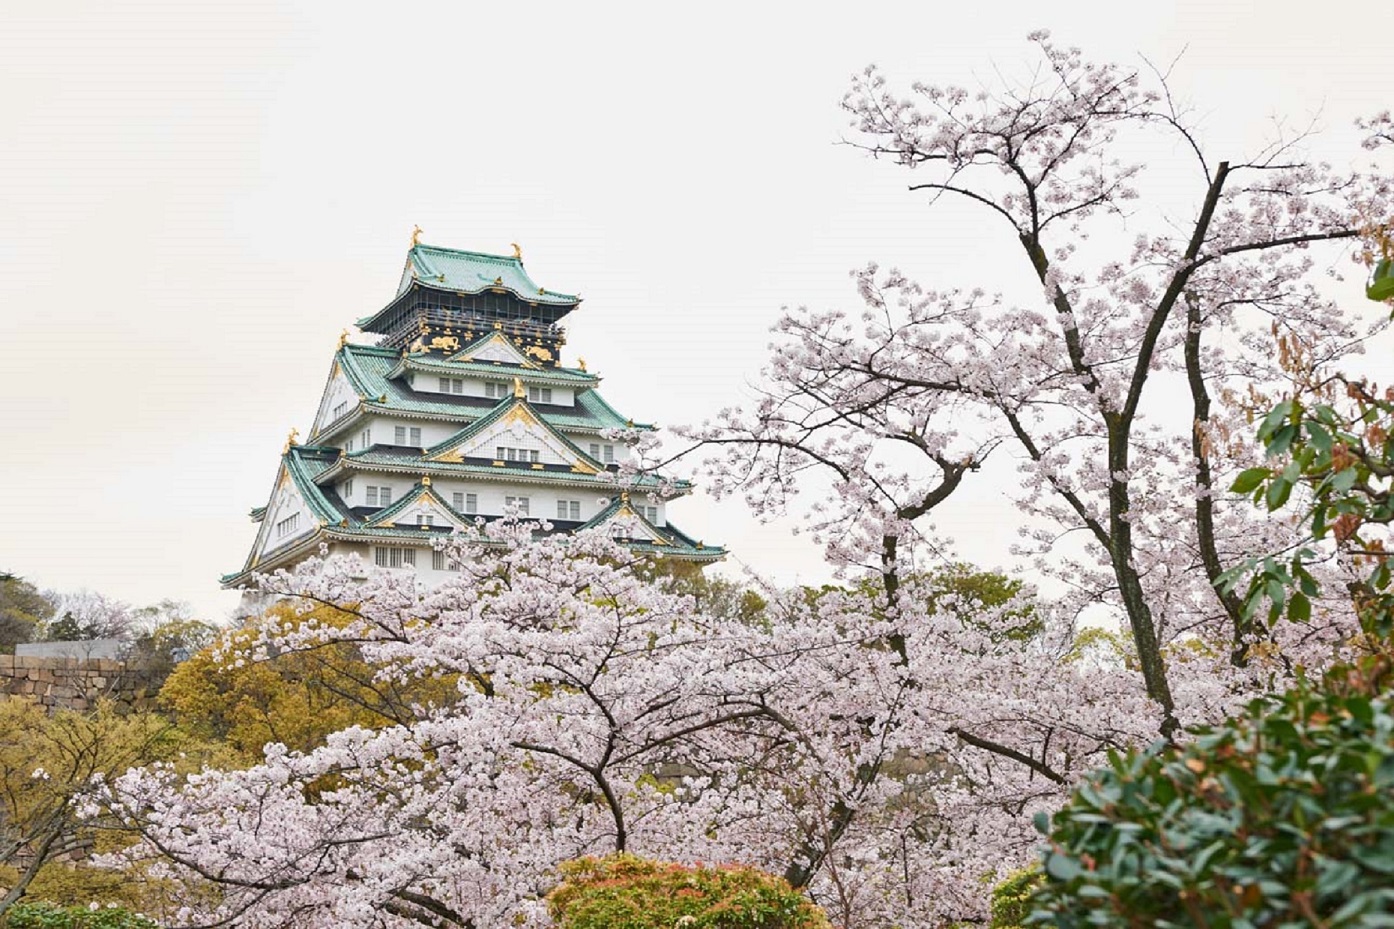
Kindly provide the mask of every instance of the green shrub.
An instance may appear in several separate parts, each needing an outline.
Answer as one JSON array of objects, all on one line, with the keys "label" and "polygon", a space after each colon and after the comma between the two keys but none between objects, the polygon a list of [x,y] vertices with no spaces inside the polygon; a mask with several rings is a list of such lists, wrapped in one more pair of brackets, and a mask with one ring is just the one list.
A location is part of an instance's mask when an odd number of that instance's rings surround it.
[{"label": "green shrub", "polygon": [[562,865],[563,882],[546,898],[553,919],[561,929],[780,929],[831,929],[826,914],[781,879],[752,868],[729,866],[715,867],[687,866],[649,861],[625,854],[599,858],[585,858]]},{"label": "green shrub", "polygon": [[5,926],[9,929],[158,929],[156,923],[123,907],[101,907],[94,909],[87,906],[74,906],[66,907],[44,902],[21,902],[13,905],[5,914]]},{"label": "green shrub", "polygon": [[1031,910],[1032,894],[1045,880],[1039,867],[1030,867],[1013,872],[993,889],[990,906],[991,920],[991,929],[1018,929],[1025,924]]},{"label": "green shrub", "polygon": [[1352,670],[1345,682],[1330,679],[1321,691],[1304,684],[1285,695],[1254,701],[1242,715],[1214,729],[1200,731],[1191,744],[1112,756],[1110,765],[1086,778],[1052,822],[1045,860],[1046,884],[1034,895],[1031,923],[1057,926],[1212,927],[1322,926],[1326,928],[1394,925],[1394,847],[1394,715],[1389,700]]}]

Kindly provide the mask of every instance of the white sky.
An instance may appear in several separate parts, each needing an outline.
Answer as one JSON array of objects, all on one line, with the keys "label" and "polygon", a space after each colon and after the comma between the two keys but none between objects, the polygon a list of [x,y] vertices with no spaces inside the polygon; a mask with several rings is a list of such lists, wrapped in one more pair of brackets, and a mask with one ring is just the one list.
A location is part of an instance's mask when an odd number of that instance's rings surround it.
[{"label": "white sky", "polygon": [[[1100,58],[1169,60],[1186,48],[1174,86],[1197,105],[1216,158],[1248,153],[1278,113],[1343,129],[1352,118],[1394,105],[1394,15],[1386,2],[988,3],[731,4],[463,3],[365,8],[350,4],[32,3],[0,2],[0,481],[0,567],[54,588],[90,587],[139,605],[167,597],[189,600],[208,618],[223,618],[237,598],[216,588],[217,575],[240,567],[255,533],[246,510],[265,503],[288,428],[308,429],[339,331],[391,298],[414,223],[429,243],[505,253],[517,241],[538,284],[587,298],[571,320],[567,362],[585,356],[615,408],[642,421],[695,422],[738,400],[761,364],[780,304],[847,305],[856,299],[847,271],[872,259],[939,284],[1003,286],[986,242],[930,213],[901,173],[837,144],[848,122],[838,105],[851,73],[874,61],[904,79],[967,82],[1028,56],[1025,33],[1038,26]],[[783,581],[822,579],[817,552],[781,527],[757,527],[740,504],[693,499],[675,505],[673,519],[696,537],[730,546],[742,561]],[[1002,502],[979,490],[949,525],[969,558],[999,563]]]}]

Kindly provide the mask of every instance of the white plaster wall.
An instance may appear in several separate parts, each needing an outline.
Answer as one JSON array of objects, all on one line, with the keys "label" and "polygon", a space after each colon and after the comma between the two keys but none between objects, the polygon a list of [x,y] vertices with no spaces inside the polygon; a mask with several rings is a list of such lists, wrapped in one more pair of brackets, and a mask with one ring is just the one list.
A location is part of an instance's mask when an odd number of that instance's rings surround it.
[{"label": "white plaster wall", "polygon": [[617,464],[627,460],[630,454],[630,448],[621,442],[606,439],[594,433],[568,433],[567,438],[581,449],[588,454],[592,454],[591,445],[600,445],[601,454],[592,456],[602,463],[606,463],[602,453],[605,445],[613,447],[613,463]]},{"label": "white plaster wall", "polygon": [[[342,482],[335,486],[347,505],[353,507],[369,506],[365,489],[369,486],[390,488],[391,494],[389,505],[398,501],[415,485],[416,479],[401,475],[359,472],[351,472],[353,488],[351,496],[346,494],[347,489]],[[382,504],[372,504],[380,509]]]},{"label": "white plaster wall", "polygon": [[395,427],[400,426],[407,429],[406,442],[410,444],[410,428],[421,428],[420,448],[428,448],[446,440],[460,431],[465,425],[457,423],[444,423],[387,416],[369,415],[359,419],[350,430],[335,434],[334,446],[346,448],[348,439],[353,438],[355,442],[354,451],[361,451],[363,447],[360,441],[364,429],[371,429],[371,442],[376,445],[395,445]]},{"label": "white plaster wall", "polygon": [[574,392],[571,388],[551,387],[552,395],[550,405],[561,406],[575,406],[575,396]]},{"label": "white plaster wall", "polygon": [[[511,484],[504,481],[466,480],[443,478],[433,478],[433,489],[453,508],[455,493],[475,493],[478,497],[478,513],[464,515],[497,516],[503,515],[506,496],[525,496],[529,498],[529,517],[556,519],[558,500],[576,501],[580,503],[580,520],[586,521],[594,517],[608,505],[618,491],[607,488],[561,488],[524,484]],[[665,502],[634,494],[631,502],[658,507],[658,525],[666,524]]]},{"label": "white plaster wall", "polygon": [[[417,371],[413,387],[417,392],[455,395],[453,389],[444,391],[440,389],[441,376]],[[452,376],[446,380],[458,379],[462,380],[462,392],[457,396],[487,397],[485,386],[486,381],[478,378]],[[552,387],[552,405],[567,406],[575,406],[575,392],[572,388]],[[511,382],[490,382],[502,385],[505,398],[511,396],[514,388]],[[528,380],[523,377],[525,387]],[[497,396],[489,399],[501,399]]]}]

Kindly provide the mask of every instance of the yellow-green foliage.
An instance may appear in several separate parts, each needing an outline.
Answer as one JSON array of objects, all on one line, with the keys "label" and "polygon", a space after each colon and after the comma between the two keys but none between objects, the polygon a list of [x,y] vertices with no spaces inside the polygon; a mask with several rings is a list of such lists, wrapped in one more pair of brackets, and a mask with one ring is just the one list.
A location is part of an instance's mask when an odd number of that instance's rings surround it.
[{"label": "yellow-green foliage", "polygon": [[[102,703],[89,712],[59,711],[48,715],[38,703],[13,696],[0,702],[0,855],[0,885],[9,888],[28,880],[25,897],[63,904],[116,903],[146,909],[159,901],[160,886],[145,882],[139,874],[101,870],[82,863],[87,853],[117,850],[128,843],[129,835],[78,817],[73,798],[96,776],[117,776],[132,767],[160,761],[195,769],[212,755],[160,715],[145,713],[120,713],[112,704]],[[31,875],[31,862],[38,865]]]},{"label": "yellow-green foliage", "polygon": [[1021,929],[1031,911],[1031,898],[1033,893],[1045,880],[1039,867],[1030,867],[1013,872],[993,889],[991,901],[991,929]]},{"label": "yellow-green foliage", "polygon": [[777,929],[831,929],[824,911],[794,890],[782,879],[749,867],[694,867],[650,861],[622,853],[604,858],[585,858],[562,865],[563,882],[546,899],[553,919],[561,929]]},{"label": "yellow-green foliage", "polygon": [[[349,643],[330,643],[260,661],[238,660],[255,637],[251,630],[233,630],[213,646],[196,654],[173,672],[160,692],[161,703],[174,713],[181,726],[202,737],[225,742],[246,761],[258,760],[266,743],[279,742],[302,752],[319,746],[329,734],[355,725],[378,729],[412,718],[412,705],[443,704],[456,699],[456,678],[415,679],[410,685],[376,678],[379,668],[363,660],[357,648]],[[284,605],[273,610],[270,617],[288,629],[313,621],[321,627],[337,627],[348,621],[350,614],[326,606],[301,614]]]}]

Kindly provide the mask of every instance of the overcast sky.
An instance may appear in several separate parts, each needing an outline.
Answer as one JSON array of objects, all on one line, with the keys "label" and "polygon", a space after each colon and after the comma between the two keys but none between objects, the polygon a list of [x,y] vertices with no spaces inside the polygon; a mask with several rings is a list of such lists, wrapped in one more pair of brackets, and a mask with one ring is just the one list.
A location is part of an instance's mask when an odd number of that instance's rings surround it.
[{"label": "overcast sky", "polygon": [[[50,588],[90,587],[139,605],[167,597],[188,600],[207,618],[224,618],[237,597],[217,589],[217,576],[240,567],[255,533],[246,511],[266,502],[287,430],[308,431],[339,331],[391,298],[414,224],[431,244],[507,253],[515,240],[539,285],[586,297],[571,321],[567,362],[584,355],[616,409],[641,421],[696,422],[743,397],[766,355],[767,331],[783,303],[830,307],[856,301],[848,271],[873,259],[936,283],[1000,288],[993,253],[906,191],[906,175],[840,144],[848,119],[838,106],[851,73],[873,62],[901,78],[964,83],[1027,58],[1026,33],[1038,26],[1100,58],[1169,61],[1185,50],[1173,86],[1195,106],[1216,158],[1251,152],[1278,114],[1343,130],[1352,118],[1394,105],[1394,56],[1378,44],[1394,34],[1389,4],[1336,2],[699,4],[513,3],[392,4],[10,3],[0,2],[0,388],[2,399],[0,566]],[[816,551],[782,527],[756,527],[740,505],[696,498],[673,506],[673,520],[696,537],[730,546],[741,562],[784,581],[822,579]],[[948,524],[966,556],[991,563],[1001,500],[982,492]]]}]

